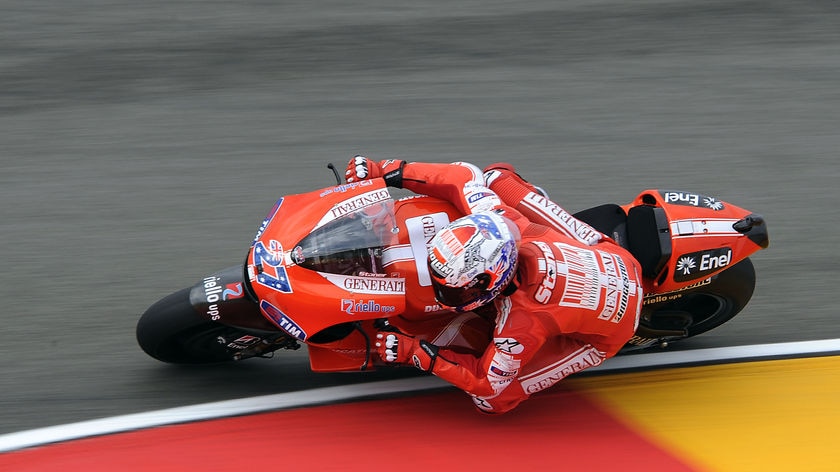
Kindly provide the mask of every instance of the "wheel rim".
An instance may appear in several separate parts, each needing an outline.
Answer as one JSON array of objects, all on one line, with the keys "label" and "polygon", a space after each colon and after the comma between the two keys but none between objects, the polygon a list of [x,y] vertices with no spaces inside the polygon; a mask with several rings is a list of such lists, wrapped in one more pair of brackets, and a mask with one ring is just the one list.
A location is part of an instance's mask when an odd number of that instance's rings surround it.
[{"label": "wheel rim", "polygon": [[702,293],[688,296],[670,309],[658,311],[649,319],[649,326],[654,329],[671,330],[686,330],[689,336],[708,330],[728,320],[732,311],[733,303],[727,298],[712,293]]},{"label": "wheel rim", "polygon": [[209,329],[205,326],[198,329],[193,333],[183,336],[179,344],[182,351],[197,359],[203,359],[207,361],[219,361],[228,360],[232,358],[225,345],[218,341],[219,337],[225,338],[225,334],[228,334],[233,331],[223,326],[214,327]]}]

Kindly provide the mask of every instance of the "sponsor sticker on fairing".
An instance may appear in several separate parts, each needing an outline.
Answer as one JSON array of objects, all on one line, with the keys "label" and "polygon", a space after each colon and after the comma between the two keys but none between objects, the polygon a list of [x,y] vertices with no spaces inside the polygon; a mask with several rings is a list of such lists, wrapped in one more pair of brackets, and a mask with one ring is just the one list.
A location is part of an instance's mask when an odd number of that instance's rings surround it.
[{"label": "sponsor sticker on fairing", "polygon": [[368,186],[373,185],[373,182],[366,180],[361,181],[342,184],[331,188],[326,189],[318,195],[322,197],[329,195],[333,193],[344,193],[351,190],[364,186]]},{"label": "sponsor sticker on fairing", "polygon": [[695,193],[676,191],[661,191],[660,193],[666,203],[678,205],[689,206],[700,208],[707,208],[716,211],[724,210],[725,206],[724,203],[713,197]]},{"label": "sponsor sticker on fairing", "polygon": [[325,278],[334,285],[350,292],[364,294],[405,295],[405,278],[389,277],[378,277],[374,278],[323,273],[319,272]]},{"label": "sponsor sticker on fairing", "polygon": [[220,303],[224,301],[233,300],[241,298],[245,295],[243,283],[241,282],[228,283],[223,286],[221,283],[221,278],[217,276],[209,276],[204,278],[202,282],[205,300],[207,304],[206,314],[208,318],[214,321],[220,320],[222,316],[222,310]]},{"label": "sponsor sticker on fairing", "polygon": [[707,276],[712,273],[729,266],[732,262],[732,249],[728,247],[695,252],[682,255],[678,257],[675,269],[674,280],[678,282],[696,279]]},{"label": "sponsor sticker on fairing", "polygon": [[396,312],[397,307],[392,305],[383,305],[373,300],[341,299],[341,311],[351,315],[358,313],[377,313],[388,314]]},{"label": "sponsor sticker on fairing", "polygon": [[294,337],[302,341],[306,340],[307,336],[306,332],[282,311],[267,301],[263,300],[260,304],[261,310],[278,326]]},{"label": "sponsor sticker on fairing", "polygon": [[222,300],[230,300],[242,298],[244,295],[244,291],[243,284],[240,282],[226,284],[226,289],[222,292]]},{"label": "sponsor sticker on fairing", "polygon": [[671,301],[681,298],[686,291],[710,284],[713,278],[709,277],[677,290],[664,293],[650,293],[645,295],[643,304],[648,305]]}]

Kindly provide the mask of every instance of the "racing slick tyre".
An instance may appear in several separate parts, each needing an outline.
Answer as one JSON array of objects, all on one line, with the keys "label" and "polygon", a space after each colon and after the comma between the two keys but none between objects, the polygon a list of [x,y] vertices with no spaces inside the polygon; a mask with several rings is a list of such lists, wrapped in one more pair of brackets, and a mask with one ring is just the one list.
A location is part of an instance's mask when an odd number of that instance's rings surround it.
[{"label": "racing slick tyre", "polygon": [[751,260],[747,258],[715,276],[706,284],[672,295],[676,298],[646,304],[643,309],[637,336],[644,337],[646,332],[651,333],[667,331],[683,331],[682,336],[665,337],[659,341],[692,337],[713,329],[730,320],[744,308],[752,297],[756,281],[755,270]]},{"label": "racing slick tyre", "polygon": [[136,336],[139,345],[148,355],[163,362],[183,364],[213,363],[233,360],[232,355],[220,341],[231,328],[216,322],[202,318],[194,309],[190,301],[190,289],[186,288],[163,298],[147,309],[138,322],[136,329]]}]

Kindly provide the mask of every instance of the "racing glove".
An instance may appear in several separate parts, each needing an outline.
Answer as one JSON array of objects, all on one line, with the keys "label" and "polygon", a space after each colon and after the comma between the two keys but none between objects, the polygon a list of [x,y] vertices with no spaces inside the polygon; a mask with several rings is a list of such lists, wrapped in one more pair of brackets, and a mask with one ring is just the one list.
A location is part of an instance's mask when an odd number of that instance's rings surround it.
[{"label": "racing glove", "polygon": [[380,358],[387,362],[407,364],[412,364],[420,370],[427,372],[431,372],[437,359],[439,347],[424,340],[417,340],[416,338],[397,332],[379,332],[376,336],[377,340],[375,344],[377,348]]},{"label": "racing glove", "polygon": [[357,155],[350,160],[347,166],[345,174],[345,179],[347,183],[357,182],[361,180],[370,179],[381,177],[385,180],[386,185],[398,188],[402,188],[402,178],[403,168],[406,163],[401,160],[385,160],[378,163],[363,156]]}]

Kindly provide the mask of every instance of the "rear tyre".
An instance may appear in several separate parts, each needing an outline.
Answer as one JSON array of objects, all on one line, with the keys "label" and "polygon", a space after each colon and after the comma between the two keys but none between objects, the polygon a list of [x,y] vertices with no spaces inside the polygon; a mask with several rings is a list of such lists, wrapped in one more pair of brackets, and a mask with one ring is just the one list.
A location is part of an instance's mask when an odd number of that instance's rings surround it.
[{"label": "rear tyre", "polygon": [[[751,260],[747,258],[717,275],[708,284],[684,292],[675,300],[651,304],[644,307],[634,342],[638,342],[636,349],[695,336],[716,328],[736,316],[747,304],[751,298],[754,290],[756,279],[754,267]],[[684,335],[674,336],[657,336],[653,334],[661,331],[683,331]]]}]

